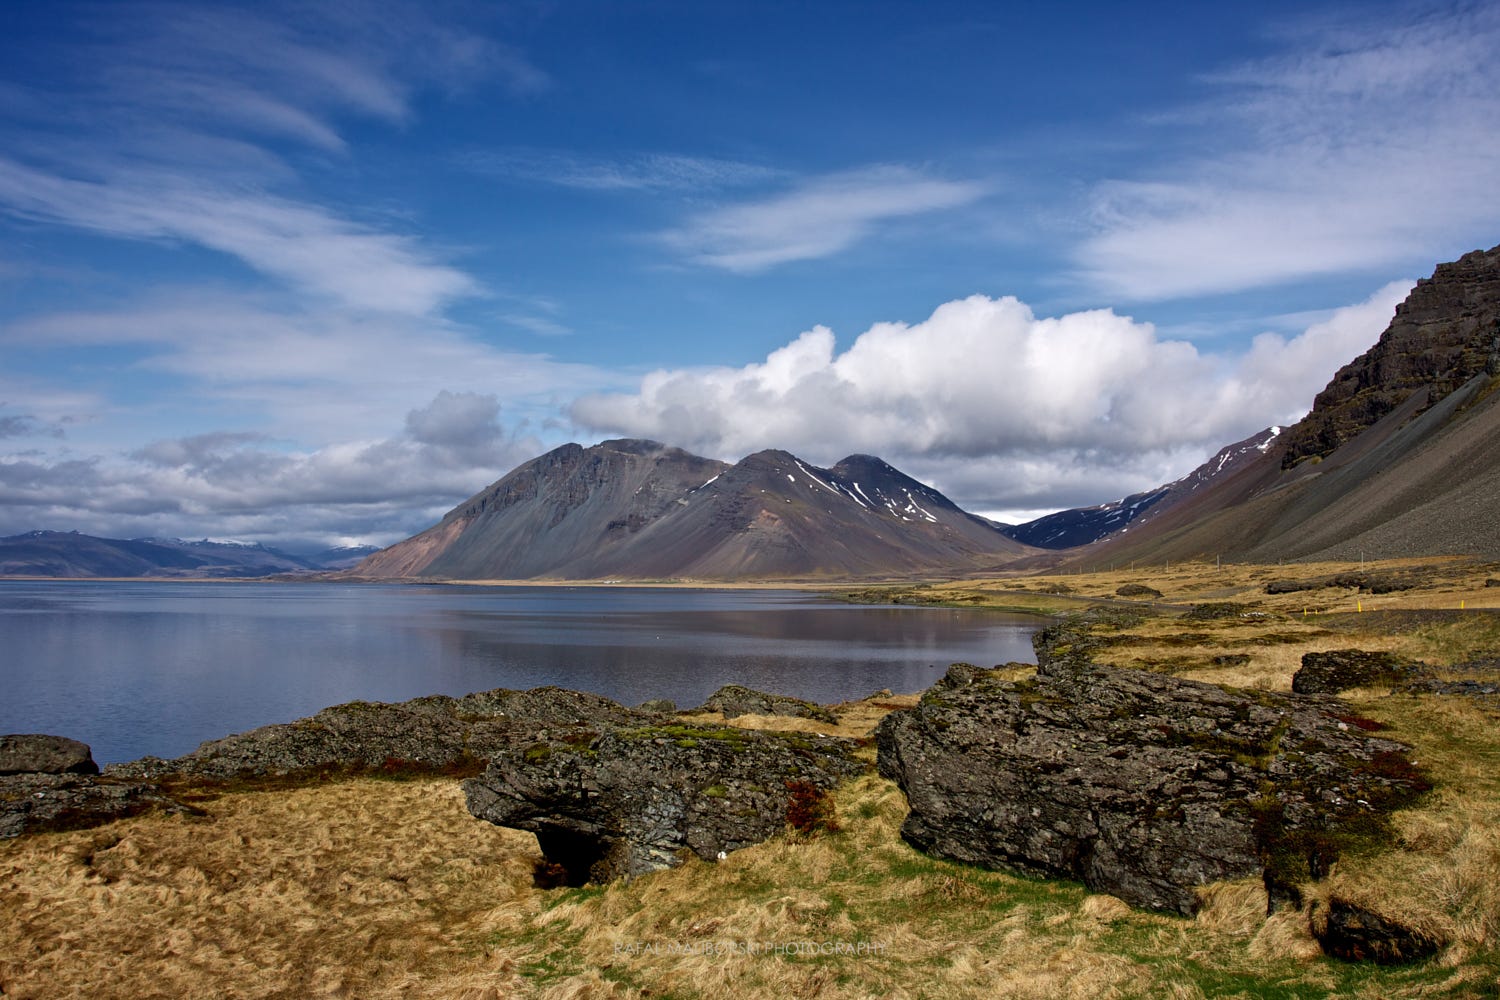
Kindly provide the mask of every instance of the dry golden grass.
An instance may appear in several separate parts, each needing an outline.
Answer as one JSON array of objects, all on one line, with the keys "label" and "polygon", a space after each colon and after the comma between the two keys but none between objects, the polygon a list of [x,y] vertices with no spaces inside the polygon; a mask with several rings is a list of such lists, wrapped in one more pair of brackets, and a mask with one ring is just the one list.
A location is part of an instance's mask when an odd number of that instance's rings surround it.
[{"label": "dry golden grass", "polygon": [[[1414,750],[1439,787],[1393,823],[1400,839],[1380,855],[1344,859],[1312,895],[1340,894],[1438,933],[1452,943],[1434,963],[1392,970],[1345,965],[1322,957],[1302,912],[1265,916],[1265,893],[1256,879],[1207,887],[1194,920],[1144,913],[1075,884],[1021,878],[928,859],[899,838],[906,800],[891,783],[870,775],[838,790],[839,832],[812,838],[785,836],[709,865],[698,860],[624,884],[543,892],[530,885],[536,840],[471,819],[455,782],[351,780],[299,789],[225,795],[205,804],[206,818],[142,817],[86,832],[31,836],[0,844],[0,984],[6,997],[373,997],[542,998],[751,996],[785,998],[1329,997],[1372,998],[1500,996],[1500,715],[1473,700],[1357,691],[1346,697]],[[1345,646],[1391,649],[1446,664],[1500,651],[1492,616],[1447,616],[1393,632],[1350,606],[1352,593],[1265,596],[1265,580],[1347,570],[1337,567],[1189,567],[1160,571],[1057,577],[1085,595],[1109,596],[1122,582],[1148,582],[1179,607],[1206,600],[1254,601],[1267,618],[1188,622],[1167,611],[1112,634],[1111,661],[1167,667],[1182,675],[1247,686],[1286,688],[1304,651]],[[1455,609],[1484,595],[1484,569],[1457,562],[1422,563],[1423,589],[1379,597],[1387,610]],[[886,712],[916,699],[899,694],[838,707],[838,726],[766,716],[730,720],[738,725],[865,737]],[[952,583],[928,591],[1014,606],[1017,581]],[[1311,595],[1327,604],[1304,618],[1301,603]],[[1249,655],[1246,663],[1213,664],[1225,653]]]},{"label": "dry golden grass", "polygon": [[144,817],[89,831],[34,836],[0,844],[0,984],[6,997],[264,997],[432,995],[419,989],[429,970],[482,958],[483,941],[535,905],[529,880],[536,839],[474,820],[466,813],[455,781],[394,782],[365,780],[273,793],[240,793],[205,803],[207,818]]}]

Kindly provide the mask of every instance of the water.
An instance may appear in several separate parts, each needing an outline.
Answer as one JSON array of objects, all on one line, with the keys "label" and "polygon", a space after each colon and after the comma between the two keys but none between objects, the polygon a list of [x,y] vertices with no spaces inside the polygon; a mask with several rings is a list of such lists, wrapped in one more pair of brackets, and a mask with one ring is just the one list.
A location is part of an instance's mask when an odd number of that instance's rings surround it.
[{"label": "water", "polygon": [[974,610],[842,605],[811,594],[783,591],[146,582],[0,581],[0,732],[52,732],[88,742],[100,763],[185,754],[201,742],[269,723],[288,721],[349,700],[399,701],[422,695],[550,685],[595,692],[629,705],[667,697],[682,707],[697,706],[725,682],[827,703],[861,698],[881,688],[910,693],[929,686],[953,662],[1032,662],[1033,619]]}]

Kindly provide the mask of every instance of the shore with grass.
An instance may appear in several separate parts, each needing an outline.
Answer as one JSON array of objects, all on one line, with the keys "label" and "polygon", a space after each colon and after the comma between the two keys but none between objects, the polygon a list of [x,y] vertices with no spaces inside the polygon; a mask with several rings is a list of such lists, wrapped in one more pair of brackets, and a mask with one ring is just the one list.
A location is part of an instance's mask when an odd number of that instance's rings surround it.
[{"label": "shore with grass", "polygon": [[[146,815],[86,831],[32,835],[0,843],[0,978],[5,996],[101,998],[152,995],[431,997],[1065,997],[1463,997],[1496,995],[1500,981],[1500,709],[1496,699],[1356,689],[1339,696],[1389,737],[1407,743],[1436,788],[1394,819],[1395,838],[1369,854],[1341,859],[1325,880],[1306,887],[1311,910],[1335,892],[1439,935],[1449,944],[1435,960],[1393,969],[1325,958],[1309,931],[1307,910],[1270,915],[1259,878],[1207,886],[1195,918],[1146,913],[1076,884],[986,871],[925,857],[899,838],[906,800],[892,782],[867,774],[835,793],[836,830],[786,834],[713,863],[696,860],[628,882],[574,889],[537,889],[532,878],[541,856],[534,837],[471,818],[456,780],[353,778],[277,790],[202,793],[199,816]],[[1139,608],[1138,623],[1110,633],[1098,661],[1244,688],[1287,691],[1304,653],[1344,648],[1390,651],[1442,670],[1500,655],[1500,570],[1460,559],[1336,565],[1237,566],[1202,564],[1083,574],[861,588],[861,599],[1063,613],[1107,601]],[[916,702],[911,691],[833,707],[837,722],[744,715],[730,724],[868,737],[884,714]],[[1336,584],[1355,570],[1403,588],[1381,592]],[[1208,602],[1237,605],[1236,613],[1209,619],[1185,613]],[[1129,600],[1118,592],[1135,584],[1161,595]],[[1267,593],[1286,581],[1314,584],[1307,589]]]}]

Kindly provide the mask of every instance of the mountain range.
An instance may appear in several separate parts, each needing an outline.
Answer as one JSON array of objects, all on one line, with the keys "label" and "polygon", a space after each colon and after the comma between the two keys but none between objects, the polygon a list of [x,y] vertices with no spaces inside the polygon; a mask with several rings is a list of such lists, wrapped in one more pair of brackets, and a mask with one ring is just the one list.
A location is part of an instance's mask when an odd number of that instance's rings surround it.
[{"label": "mountain range", "polygon": [[569,443],[528,462],[459,505],[429,529],[380,551],[340,550],[300,557],[258,546],[159,539],[118,540],[42,531],[0,539],[0,575],[75,576],[255,576],[343,568],[345,578],[495,580],[891,578],[1216,557],[1251,562],[1470,553],[1500,560],[1500,326],[1500,246],[1441,265],[1412,290],[1374,346],[1337,372],[1303,419],[1288,427],[1272,427],[1226,447],[1184,478],[1113,502],[1056,513],[1019,526],[1001,525],[963,511],[944,495],[870,455],[852,455],[825,469],[778,450],[761,451],[731,465],[651,441],[611,440],[589,447]]},{"label": "mountain range", "polygon": [[372,577],[439,577],[456,579],[631,578],[761,579],[881,576],[904,573],[994,569],[1033,550],[983,519],[962,510],[940,493],[869,455],[852,455],[830,468],[818,468],[784,451],[760,451],[731,466],[650,441],[612,440],[588,448],[567,444],[523,465],[449,513],[439,524],[364,561],[352,573]]}]

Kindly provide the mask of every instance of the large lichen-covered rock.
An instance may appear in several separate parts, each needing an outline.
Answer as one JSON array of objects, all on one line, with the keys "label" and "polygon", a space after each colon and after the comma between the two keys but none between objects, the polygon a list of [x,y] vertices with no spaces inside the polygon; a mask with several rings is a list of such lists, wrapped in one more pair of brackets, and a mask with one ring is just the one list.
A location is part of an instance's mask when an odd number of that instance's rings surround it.
[{"label": "large lichen-covered rock", "polygon": [[547,726],[593,723],[642,723],[655,717],[651,713],[635,712],[601,696],[551,687],[521,691],[498,689],[458,697],[430,696],[395,704],[356,702],[335,706],[295,722],[271,725],[205,743],[187,755],[170,760],[149,757],[127,764],[108,766],[105,773],[120,777],[157,779],[173,775],[220,781],[289,776],[325,771],[362,772],[380,771],[477,773],[492,754]]},{"label": "large lichen-covered rock", "polygon": [[65,737],[41,734],[11,734],[0,736],[0,775],[8,775],[32,773],[67,774],[94,774],[99,770],[91,755],[91,749],[87,744]]},{"label": "large lichen-covered rock", "polygon": [[1191,913],[1198,905],[1196,886],[1261,873],[1275,901],[1297,900],[1297,883],[1321,876],[1345,845],[1378,827],[1380,813],[1427,787],[1394,741],[1372,738],[1342,718],[1336,701],[1240,691],[1158,674],[1094,665],[1089,658],[1098,641],[1086,626],[1073,622],[1045,629],[1035,640],[1040,665],[1034,678],[1013,682],[994,672],[959,670],[927,691],[916,707],[889,715],[877,729],[879,771],[900,784],[911,806],[902,836],[921,850],[963,863],[1071,878],[1145,908]]},{"label": "large lichen-covered rock", "polygon": [[688,850],[706,860],[764,840],[786,827],[788,808],[800,789],[825,789],[864,770],[851,741],[803,734],[759,732],[723,727],[658,724],[632,727],[574,727],[541,733],[534,741],[499,751],[484,774],[463,784],[470,813],[498,825],[534,832],[547,862],[563,867],[569,885],[635,876],[678,864]]},{"label": "large lichen-covered rock", "polygon": [[1419,664],[1384,651],[1368,651],[1356,648],[1304,653],[1301,666],[1292,678],[1292,691],[1303,694],[1334,694],[1357,687],[1376,686],[1389,686],[1417,679],[1424,673],[1424,668]]},{"label": "large lichen-covered rock", "polygon": [[787,696],[763,693],[740,685],[731,684],[720,687],[702,706],[701,711],[721,712],[726,719],[748,714],[807,718],[831,724],[837,723],[837,719],[828,709],[807,701]]}]

